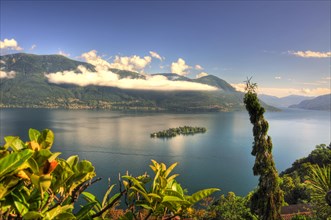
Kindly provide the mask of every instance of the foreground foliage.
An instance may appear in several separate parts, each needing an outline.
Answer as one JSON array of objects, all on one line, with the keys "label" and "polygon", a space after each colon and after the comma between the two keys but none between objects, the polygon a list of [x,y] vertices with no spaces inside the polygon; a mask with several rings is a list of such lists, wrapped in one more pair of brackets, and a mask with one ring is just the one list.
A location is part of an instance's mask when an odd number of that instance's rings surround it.
[{"label": "foreground foliage", "polygon": [[[218,200],[214,203],[207,209],[210,211],[214,211],[216,216],[212,219],[223,220],[258,220],[257,216],[252,214],[249,207],[250,205],[251,194],[249,194],[245,197],[241,197],[236,195],[232,192],[230,192],[225,196],[226,195],[221,195],[220,199]],[[205,219],[209,219],[211,218],[207,218]]]},{"label": "foreground foliage", "polygon": [[[127,192],[126,199],[130,212],[125,216],[132,216],[136,219],[147,219],[151,216],[157,217],[162,215],[164,219],[171,219],[177,216],[179,217],[184,215],[190,207],[191,207],[196,203],[206,197],[219,190],[215,188],[201,190],[191,195],[188,195],[178,182],[175,180],[178,174],[171,174],[172,170],[176,167],[177,163],[173,164],[167,168],[165,164],[157,162],[153,160],[150,166],[155,175],[152,180],[147,174],[137,177],[128,176],[123,176],[124,180],[123,183]],[[144,213],[144,210],[148,210],[146,216],[142,217]]]},{"label": "foreground foliage", "polygon": [[74,219],[84,217],[83,208],[75,214],[73,213],[74,205],[80,195],[88,186],[92,184],[91,180],[96,174],[94,168],[90,162],[86,160],[79,160],[78,156],[72,156],[65,160],[58,158],[60,152],[51,153],[51,149],[54,139],[54,135],[52,131],[47,129],[40,132],[30,128],[29,133],[30,141],[24,143],[20,138],[11,136],[5,137],[6,144],[0,149],[0,214],[3,218],[46,219]]},{"label": "foreground foliage", "polygon": [[323,219],[331,219],[331,166],[324,167],[320,167],[316,166],[315,167],[311,167],[309,176],[307,181],[306,181],[311,190],[311,201],[314,207],[317,216]]}]

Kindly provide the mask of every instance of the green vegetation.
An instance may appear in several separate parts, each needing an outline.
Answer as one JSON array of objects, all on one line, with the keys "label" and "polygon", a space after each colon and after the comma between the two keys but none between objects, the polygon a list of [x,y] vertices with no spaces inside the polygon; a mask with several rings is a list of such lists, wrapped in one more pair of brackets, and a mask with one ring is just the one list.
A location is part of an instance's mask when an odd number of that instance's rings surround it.
[{"label": "green vegetation", "polygon": [[311,167],[309,176],[308,177],[307,183],[311,190],[311,203],[314,206],[317,216],[323,219],[328,219],[326,218],[331,217],[331,166],[329,165],[330,166],[316,167]]},{"label": "green vegetation", "polygon": [[[122,214],[121,219],[147,219],[152,216],[156,218],[170,219],[182,215],[197,202],[219,190],[215,188],[201,190],[191,195],[187,194],[175,179],[179,174],[170,174],[177,164],[176,163],[167,168],[165,164],[152,161],[151,167],[155,174],[154,180],[150,178],[147,174],[136,177],[127,175],[122,177],[124,180],[120,182],[120,191],[111,196],[114,185],[109,186],[101,203],[92,193],[84,191],[91,185],[98,182],[101,178],[93,179],[96,175],[94,168],[88,160],[79,160],[78,156],[72,156],[66,159],[59,158],[60,152],[50,152],[54,139],[54,133],[47,129],[40,132],[30,128],[29,133],[30,141],[24,142],[17,137],[9,136],[5,138],[6,143],[0,150],[0,219],[112,219],[111,209],[115,208],[123,196],[128,207]],[[87,203],[80,206],[75,205],[81,194]]]},{"label": "green vegetation", "polygon": [[153,138],[169,138],[174,137],[178,135],[193,135],[197,133],[204,133],[208,130],[206,128],[202,127],[197,127],[186,126],[182,127],[172,128],[169,129],[157,132],[155,132],[149,135]]},{"label": "green vegetation", "polygon": [[246,89],[246,93],[244,98],[244,102],[247,110],[250,116],[250,120],[253,125],[253,132],[254,138],[252,154],[256,157],[253,169],[253,173],[260,176],[257,190],[252,194],[251,205],[252,212],[257,214],[262,220],[266,220],[281,219],[280,212],[283,199],[283,193],[279,185],[279,180],[278,173],[275,167],[272,154],[272,144],[271,137],[267,135],[268,128],[269,126],[263,115],[265,110],[260,104],[257,95],[255,91],[256,85],[247,80]]},{"label": "green vegetation", "polygon": [[214,211],[216,216],[212,219],[225,220],[253,220],[258,219],[257,216],[252,214],[249,207],[250,205],[251,194],[247,194],[249,195],[247,197],[243,197],[237,196],[233,192],[229,192],[226,196],[222,195],[221,195],[220,199],[211,205],[208,210],[210,211]]},{"label": "green vegetation", "polygon": [[[126,179],[123,183],[127,192],[126,202],[128,203],[128,207],[132,207],[126,216],[133,216],[137,219],[147,219],[151,216],[157,217],[158,216],[163,216],[167,219],[171,219],[177,216],[181,216],[191,207],[196,203],[206,197],[219,190],[215,188],[207,189],[199,191],[191,195],[187,195],[180,185],[175,179],[179,174],[170,174],[177,164],[176,162],[167,168],[165,164],[155,162],[157,161],[152,160],[152,165],[149,165],[156,175],[152,181],[146,174],[135,178],[131,176],[122,176]],[[146,184],[150,182],[152,184]],[[148,212],[144,212],[146,209]]]},{"label": "green vegetation", "polygon": [[317,218],[324,219],[331,214],[331,209],[328,204],[328,194],[331,189],[330,185],[331,181],[330,177],[331,175],[330,169],[331,165],[331,145],[327,146],[324,143],[316,146],[314,150],[306,157],[296,160],[292,165],[292,166],[281,173],[281,187],[284,192],[284,199],[287,204],[296,204],[307,203],[311,204]]}]

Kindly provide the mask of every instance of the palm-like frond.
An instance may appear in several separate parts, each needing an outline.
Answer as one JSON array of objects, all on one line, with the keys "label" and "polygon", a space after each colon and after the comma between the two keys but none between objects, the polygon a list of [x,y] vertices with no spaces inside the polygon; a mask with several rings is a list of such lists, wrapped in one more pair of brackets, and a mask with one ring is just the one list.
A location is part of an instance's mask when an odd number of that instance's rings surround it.
[{"label": "palm-like frond", "polygon": [[309,184],[311,191],[311,196],[312,202],[316,209],[318,215],[325,216],[323,217],[331,216],[331,206],[328,204],[331,204],[330,198],[331,184],[331,166],[329,165],[330,166],[321,167],[315,166],[311,166],[311,169],[307,183]]}]

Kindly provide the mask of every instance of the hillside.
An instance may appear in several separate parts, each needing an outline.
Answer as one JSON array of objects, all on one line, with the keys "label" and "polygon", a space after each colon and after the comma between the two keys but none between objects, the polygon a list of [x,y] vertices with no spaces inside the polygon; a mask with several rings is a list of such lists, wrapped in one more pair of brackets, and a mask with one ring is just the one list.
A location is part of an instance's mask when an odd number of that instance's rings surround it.
[{"label": "hillside", "polygon": [[315,98],[313,97],[302,96],[296,95],[292,95],[284,97],[279,98],[275,96],[265,95],[266,94],[261,94],[260,96],[259,94],[259,99],[266,103],[266,104],[271,105],[277,107],[286,108],[292,105],[298,104],[302,101],[305,100],[309,100]]},{"label": "hillside", "polygon": [[[197,79],[191,79],[171,73],[155,74],[156,75],[162,75],[173,81],[180,81],[195,82],[215,86],[219,90],[211,91],[168,91],[146,90],[121,89],[116,87],[98,86],[80,86],[68,84],[57,84],[49,83],[44,74],[71,70],[79,73],[78,66],[82,65],[90,71],[95,71],[95,67],[90,64],[73,60],[60,55],[38,55],[20,53],[1,56],[0,71],[7,72],[13,71],[16,73],[14,78],[2,78],[0,84],[0,92],[1,94],[0,107],[21,107],[44,108],[94,109],[99,108],[103,109],[126,110],[171,111],[228,111],[243,110],[242,98],[244,93],[236,92],[234,88],[225,81],[215,76],[210,75]],[[125,78],[136,79],[145,79],[146,76],[138,73],[124,70],[111,69],[112,72],[117,74],[119,79]]]},{"label": "hillside", "polygon": [[290,108],[298,108],[310,110],[318,110],[331,111],[331,94],[329,94],[325,95],[319,96],[311,100],[305,100],[296,105],[291,105]]}]

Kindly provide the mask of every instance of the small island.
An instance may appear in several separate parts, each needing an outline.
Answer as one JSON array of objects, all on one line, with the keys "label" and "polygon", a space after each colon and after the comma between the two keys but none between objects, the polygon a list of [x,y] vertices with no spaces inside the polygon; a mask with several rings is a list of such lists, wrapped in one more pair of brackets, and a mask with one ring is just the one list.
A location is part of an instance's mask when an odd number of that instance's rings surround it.
[{"label": "small island", "polygon": [[197,127],[186,126],[182,127],[172,128],[169,129],[157,132],[151,133],[151,138],[170,138],[174,137],[178,135],[193,135],[197,133],[204,133],[208,130],[206,128],[202,127]]}]

